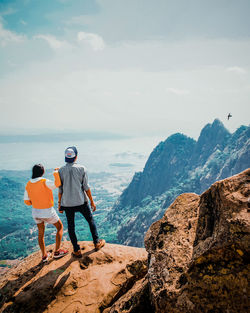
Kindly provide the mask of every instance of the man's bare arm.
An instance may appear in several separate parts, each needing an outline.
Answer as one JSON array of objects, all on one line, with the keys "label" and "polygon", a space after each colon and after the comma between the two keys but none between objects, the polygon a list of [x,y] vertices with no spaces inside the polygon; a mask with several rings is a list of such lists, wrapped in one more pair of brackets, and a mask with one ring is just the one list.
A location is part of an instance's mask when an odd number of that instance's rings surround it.
[{"label": "man's bare arm", "polygon": [[86,193],[90,201],[93,212],[96,211],[96,206],[94,202],[92,197],[91,190],[89,189],[85,191],[87,192]]}]

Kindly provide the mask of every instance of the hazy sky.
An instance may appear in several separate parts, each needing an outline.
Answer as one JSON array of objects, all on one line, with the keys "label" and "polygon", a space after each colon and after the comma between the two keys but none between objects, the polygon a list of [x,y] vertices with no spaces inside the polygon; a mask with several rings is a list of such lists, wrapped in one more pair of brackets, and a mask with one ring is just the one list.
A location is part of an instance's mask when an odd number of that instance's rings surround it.
[{"label": "hazy sky", "polygon": [[[219,117],[228,129],[233,131],[242,124],[249,125],[250,112],[250,0],[69,0],[0,0],[0,133],[34,130],[68,130],[109,131],[117,133],[139,135],[148,134],[167,135],[179,131],[197,138],[201,127]],[[226,116],[230,111],[233,116],[228,122]]]}]

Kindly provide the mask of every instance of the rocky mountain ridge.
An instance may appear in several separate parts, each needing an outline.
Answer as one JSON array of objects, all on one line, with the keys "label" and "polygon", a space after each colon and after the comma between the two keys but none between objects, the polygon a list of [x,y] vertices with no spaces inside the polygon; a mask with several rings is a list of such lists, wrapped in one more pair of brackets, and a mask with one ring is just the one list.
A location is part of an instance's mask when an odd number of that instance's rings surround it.
[{"label": "rocky mountain ridge", "polygon": [[151,153],[143,171],[135,174],[130,184],[124,191],[115,204],[108,217],[107,222],[117,226],[118,230],[118,242],[128,245],[142,247],[144,235],[151,223],[163,216],[165,210],[178,195],[185,192],[193,192],[200,194],[214,182],[238,173],[250,167],[250,127],[242,126],[232,135],[217,118],[213,123],[205,126],[202,130],[197,142],[194,140],[182,134],[175,134],[171,136],[165,141],[160,143]]}]

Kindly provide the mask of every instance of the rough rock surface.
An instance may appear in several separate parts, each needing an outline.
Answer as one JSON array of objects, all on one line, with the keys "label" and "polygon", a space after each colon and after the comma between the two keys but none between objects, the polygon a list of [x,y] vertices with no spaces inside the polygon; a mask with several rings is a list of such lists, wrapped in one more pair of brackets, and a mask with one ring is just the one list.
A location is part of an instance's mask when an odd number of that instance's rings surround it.
[{"label": "rough rock surface", "polygon": [[103,313],[116,313],[120,312],[125,313],[154,313],[152,306],[150,302],[149,291],[149,286],[147,277],[144,277],[144,278],[136,282],[136,284],[125,294],[119,299],[109,308],[103,311]]},{"label": "rough rock surface", "polygon": [[152,224],[145,237],[145,245],[149,255],[149,267],[148,274],[150,298],[156,312],[171,312],[175,313],[186,312],[192,313],[209,312],[246,313],[250,307],[247,296],[249,292],[248,286],[249,276],[249,246],[250,220],[249,216],[250,198],[250,168],[242,173],[216,183],[200,196],[193,194],[183,194],[179,196],[166,212],[162,219]]},{"label": "rough rock surface", "polygon": [[[81,242],[83,256],[79,259],[75,258],[70,254],[58,260],[51,259],[46,265],[40,262],[41,257],[40,252],[36,252],[25,259],[18,265],[10,270],[0,279],[1,297],[1,307],[0,312],[41,312],[56,313],[61,312],[65,313],[82,312],[86,313],[103,312],[109,312],[109,308],[120,298],[132,289],[136,282],[142,280],[147,271],[147,254],[145,249],[129,247],[111,244],[107,244],[102,249],[97,252],[93,249],[93,244],[89,242]],[[72,249],[69,242],[63,242],[64,248]],[[133,309],[140,305],[140,301],[133,301]],[[48,248],[52,249],[52,245]]]}]

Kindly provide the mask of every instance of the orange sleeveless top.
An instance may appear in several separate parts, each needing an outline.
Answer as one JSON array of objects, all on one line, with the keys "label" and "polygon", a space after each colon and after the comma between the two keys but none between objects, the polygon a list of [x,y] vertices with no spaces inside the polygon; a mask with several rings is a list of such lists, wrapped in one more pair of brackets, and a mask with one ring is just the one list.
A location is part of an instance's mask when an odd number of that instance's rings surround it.
[{"label": "orange sleeveless top", "polygon": [[26,189],[30,200],[31,200],[33,208],[40,209],[45,209],[50,208],[54,205],[53,194],[52,190],[47,187],[46,184],[46,180],[45,178],[35,182],[31,182],[29,181],[26,186]]}]

